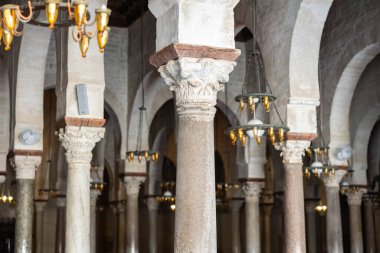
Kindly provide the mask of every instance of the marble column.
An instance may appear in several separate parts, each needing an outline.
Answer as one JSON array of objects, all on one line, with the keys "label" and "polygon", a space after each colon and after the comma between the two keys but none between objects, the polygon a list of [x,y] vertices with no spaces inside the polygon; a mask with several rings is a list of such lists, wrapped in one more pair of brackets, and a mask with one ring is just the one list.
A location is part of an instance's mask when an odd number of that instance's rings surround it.
[{"label": "marble column", "polygon": [[243,203],[243,201],[239,200],[233,200],[230,205],[231,215],[231,231],[232,231],[231,235],[232,253],[239,253],[241,252],[240,235],[240,210]]},{"label": "marble column", "polygon": [[175,231],[175,244],[174,249],[175,253],[206,252],[217,252],[216,233],[215,175],[214,166],[214,126],[213,121],[216,111],[215,107],[217,96],[217,92],[223,90],[224,85],[228,80],[229,74],[233,69],[235,62],[223,60],[216,60],[209,58],[199,58],[181,57],[177,60],[171,60],[158,69],[165,81],[175,93],[175,98],[178,117],[177,164],[176,196]]},{"label": "marble column", "polygon": [[56,230],[55,253],[64,253],[65,251],[65,213],[66,201],[65,197],[59,197],[55,200],[57,201],[56,206],[57,204]]},{"label": "marble column", "polygon": [[367,197],[364,201],[365,223],[366,244],[366,252],[369,253],[376,253],[375,236],[374,219],[372,199]]},{"label": "marble column", "polygon": [[127,210],[127,215],[126,238],[126,253],[139,253],[139,219],[138,200],[140,185],[144,182],[146,177],[134,176],[125,176],[124,180],[126,184],[127,198],[127,204],[126,202]]},{"label": "marble column", "polygon": [[243,185],[243,189],[245,196],[246,223],[246,253],[261,253],[260,224],[260,210],[259,206],[260,194],[264,186],[264,182],[247,182]]},{"label": "marble column", "polygon": [[159,205],[158,201],[154,198],[149,198],[147,204],[149,212],[149,253],[157,253],[158,251],[157,246],[158,248],[157,241],[157,214]]},{"label": "marble column", "polygon": [[317,253],[317,249],[316,220],[316,213],[315,208],[317,204],[315,201],[307,200],[306,199],[305,205],[307,228],[307,252],[310,253]]},{"label": "marble column", "polygon": [[271,243],[272,245],[271,236],[271,213],[273,206],[273,204],[266,204],[263,206],[264,218],[264,253],[271,253]]},{"label": "marble column", "polygon": [[31,253],[32,251],[33,220],[33,209],[34,187],[35,173],[37,168],[41,162],[41,157],[37,156],[23,156],[15,155],[16,177],[16,218],[15,241],[15,253]]},{"label": "marble column", "polygon": [[380,217],[380,203],[375,203],[373,207],[374,219],[375,229],[376,247],[376,252],[380,252]]},{"label": "marble column", "polygon": [[98,196],[101,194],[100,191],[96,190],[91,190],[90,195],[90,253],[96,253],[96,209],[96,204]]},{"label": "marble column", "polygon": [[116,208],[118,224],[117,223],[118,228],[117,237],[118,237],[117,242],[118,240],[117,247],[117,252],[120,253],[125,253],[126,251],[126,202],[124,201],[122,201],[116,204]]},{"label": "marble column", "polygon": [[66,126],[65,131],[61,128],[59,135],[61,141],[66,150],[66,159],[68,163],[66,206],[66,220],[65,243],[65,253],[90,252],[90,171],[92,155],[92,150],[97,142],[104,136],[104,128],[88,127]]},{"label": "marble column", "polygon": [[35,244],[35,252],[38,253],[42,253],[43,251],[43,226],[44,216],[43,214],[44,208],[46,205],[46,201],[37,201],[39,202],[35,202],[36,219],[36,223]]},{"label": "marble column", "polygon": [[346,174],[346,170],[337,170],[334,175],[326,176],[323,179],[325,185],[326,201],[327,208],[326,217],[326,227],[327,231],[326,235],[327,241],[327,251],[330,253],[339,253],[343,252],[343,248],[342,225],[341,220],[340,201],[339,194],[340,186],[340,182],[345,174]]},{"label": "marble column", "polygon": [[367,191],[364,189],[350,189],[346,194],[349,207],[350,221],[350,233],[351,253],[363,253],[363,243],[362,226],[361,203],[363,194]]},{"label": "marble column", "polygon": [[284,167],[284,203],[283,207],[284,209],[285,247],[284,252],[289,253],[306,253],[305,221],[303,183],[303,165],[302,156],[304,155],[305,149],[310,146],[310,141],[302,140],[288,140],[285,145],[275,147],[281,150],[282,152]]}]

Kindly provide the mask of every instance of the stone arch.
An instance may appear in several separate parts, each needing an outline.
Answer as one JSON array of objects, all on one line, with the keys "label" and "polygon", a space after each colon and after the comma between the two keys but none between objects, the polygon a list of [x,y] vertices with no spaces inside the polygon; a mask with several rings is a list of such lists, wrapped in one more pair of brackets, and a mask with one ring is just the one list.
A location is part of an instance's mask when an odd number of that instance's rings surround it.
[{"label": "stone arch", "polygon": [[350,145],[350,138],[349,119],[351,102],[358,82],[361,75],[368,64],[373,60],[376,55],[380,53],[380,43],[375,43],[364,48],[356,54],[346,66],[339,80],[334,94],[330,116],[330,159],[334,165],[346,165],[346,162],[341,162],[336,160],[333,154],[337,148],[343,145]]},{"label": "stone arch", "polygon": [[367,111],[367,112],[361,121],[357,130],[353,143],[353,163],[354,175],[355,183],[365,185],[367,184],[367,177],[366,173],[368,166],[368,148],[372,130],[378,121],[380,117],[380,104],[378,104],[371,109]]},{"label": "stone arch", "polygon": [[[371,186],[375,186],[373,184],[376,177],[379,177],[380,173],[380,121],[378,121],[371,132],[371,135],[369,143],[367,148],[368,150],[368,165],[367,174],[368,184],[371,184]],[[372,190],[378,190],[378,188],[374,189]]]}]

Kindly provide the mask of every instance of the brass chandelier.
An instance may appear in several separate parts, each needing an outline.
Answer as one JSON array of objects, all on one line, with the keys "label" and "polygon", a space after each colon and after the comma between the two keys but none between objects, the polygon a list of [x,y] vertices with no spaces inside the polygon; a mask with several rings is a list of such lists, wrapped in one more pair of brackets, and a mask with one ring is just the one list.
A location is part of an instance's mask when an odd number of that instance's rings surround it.
[{"label": "brass chandelier", "polygon": [[[249,56],[248,62],[246,68],[247,69],[242,88],[242,94],[236,97],[235,96],[235,101],[239,103],[239,107],[236,119],[234,125],[226,130],[226,134],[228,134],[233,145],[236,144],[238,138],[244,147],[245,146],[249,138],[256,140],[257,144],[261,144],[263,136],[268,136],[273,145],[277,142],[283,143],[285,137],[285,133],[289,131],[289,129],[283,122],[279,114],[276,105],[273,103],[277,98],[272,93],[265,73],[265,69],[261,53],[257,45],[256,28],[257,19],[256,10],[256,1],[254,0],[253,3],[254,28],[253,41],[253,49]],[[260,103],[269,114],[272,102],[276,112],[280,120],[281,124],[277,125],[271,124],[264,124],[261,120],[256,118],[256,111]],[[251,93],[247,93],[247,83],[248,75],[252,62],[256,74],[257,92]],[[245,110],[249,110],[250,113],[253,113],[253,118],[245,124],[239,125],[237,123],[241,115]],[[263,86],[269,89],[270,93],[261,90]]]},{"label": "brass chandelier", "polygon": [[137,141],[136,150],[127,152],[127,158],[128,162],[130,162],[137,158],[138,162],[141,163],[144,157],[146,161],[150,161],[154,162],[157,161],[159,157],[159,153],[151,150],[142,150],[142,137],[144,125],[144,119],[145,117],[146,125],[147,129],[149,129],[148,120],[147,110],[145,106],[145,100],[144,77],[144,21],[144,10],[143,1],[141,1],[141,32],[140,36],[141,56],[141,86],[142,84],[141,93],[142,104],[139,110],[139,123]]},{"label": "brass chandelier", "polygon": [[[73,39],[79,44],[82,57],[85,57],[89,48],[90,40],[95,36],[97,36],[99,51],[103,53],[109,37],[110,28],[108,27],[109,17],[112,11],[104,5],[95,10],[95,19],[90,23],[88,19],[91,15],[87,12],[88,2],[85,0],[77,0],[64,2],[60,0],[44,0],[42,1],[28,1],[27,5],[22,5],[8,4],[0,7],[0,41],[3,40],[5,45],[5,50],[10,50],[14,36],[22,36],[24,30],[20,30],[20,23],[28,23],[40,26],[47,26],[51,29],[58,27],[67,27],[75,25],[72,34]],[[95,32],[90,32],[88,29],[96,24]],[[65,13],[67,17],[62,17],[58,20],[59,13]],[[24,16],[23,12],[28,11],[28,15]]]}]

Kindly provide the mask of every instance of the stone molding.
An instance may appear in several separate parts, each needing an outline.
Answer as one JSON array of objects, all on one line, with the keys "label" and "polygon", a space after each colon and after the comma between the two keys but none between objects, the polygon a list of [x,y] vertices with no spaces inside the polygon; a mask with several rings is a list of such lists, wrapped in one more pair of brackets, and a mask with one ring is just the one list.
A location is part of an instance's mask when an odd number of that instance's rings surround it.
[{"label": "stone molding", "polygon": [[92,150],[100,139],[104,137],[105,130],[104,128],[86,127],[70,126],[66,126],[64,130],[60,128],[59,134],[59,138],[66,150],[66,158],[68,163],[86,163],[90,164],[92,157]]},{"label": "stone molding", "polygon": [[186,115],[195,116],[193,120],[204,121],[212,121],[216,110],[214,107],[216,104],[217,96],[217,92],[224,90],[224,84],[228,82],[230,73],[232,72],[236,63],[232,61],[221,60],[217,60],[209,58],[192,58],[184,57],[177,60],[170,60],[165,66],[161,66],[158,70],[171,90],[175,92],[177,109],[180,117]]},{"label": "stone molding", "polygon": [[247,182],[243,184],[242,189],[244,193],[246,202],[259,202],[260,194],[264,185],[264,183],[258,182]]},{"label": "stone molding", "polygon": [[235,61],[240,55],[240,50],[228,48],[222,48],[206,46],[176,43],[167,46],[155,54],[151,56],[149,60],[150,64],[157,68],[164,65],[172,60],[176,60],[181,57],[200,58],[211,58],[216,60],[220,60]]},{"label": "stone molding", "polygon": [[140,185],[145,181],[146,177],[130,176],[126,176],[128,177],[124,177],[124,181],[126,185],[126,194],[129,195],[138,195],[140,189]]},{"label": "stone molding", "polygon": [[347,172],[348,171],[342,170],[336,170],[334,174],[334,175],[325,176],[323,177],[323,181],[326,187],[335,187],[339,188],[340,187],[340,183],[344,176]]},{"label": "stone molding", "polygon": [[349,206],[354,205],[361,205],[362,201],[363,194],[367,192],[367,190],[362,188],[358,189],[353,189],[347,190],[349,191],[344,194],[347,196],[347,201]]},{"label": "stone molding", "polygon": [[[280,151],[281,151],[281,154],[280,154],[283,158],[283,163],[286,164],[303,164],[302,157],[305,153],[305,151],[310,145],[310,141],[308,140],[289,140],[283,145],[276,143],[275,148]],[[291,168],[293,167],[286,166],[286,168]],[[297,168],[299,167],[295,167],[293,168]]]},{"label": "stone molding", "polygon": [[34,180],[35,178],[36,171],[39,166],[41,162],[41,157],[39,156],[21,156],[17,155],[14,157],[16,174],[16,179],[30,179]]}]

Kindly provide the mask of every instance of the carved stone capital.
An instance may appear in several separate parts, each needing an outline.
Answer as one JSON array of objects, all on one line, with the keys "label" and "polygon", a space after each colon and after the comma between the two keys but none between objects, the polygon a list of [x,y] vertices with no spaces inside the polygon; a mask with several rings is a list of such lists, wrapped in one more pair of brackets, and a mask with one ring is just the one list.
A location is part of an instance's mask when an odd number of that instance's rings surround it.
[{"label": "carved stone capital", "polygon": [[118,203],[117,203],[115,207],[115,209],[117,213],[124,213],[126,209],[126,205],[125,201],[123,201]]},{"label": "carved stone capital", "polygon": [[149,198],[147,201],[147,205],[149,210],[158,210],[159,204],[159,203],[156,198]]},{"label": "carved stone capital", "polygon": [[64,197],[59,197],[56,199],[56,203],[57,207],[65,207],[66,205],[66,198]]},{"label": "carved stone capital", "polygon": [[35,179],[35,173],[41,162],[41,157],[39,156],[19,156],[17,155],[14,157],[16,174],[16,179]]},{"label": "carved stone capital", "polygon": [[276,146],[275,146],[277,150],[281,151],[281,155],[283,158],[283,162],[286,164],[302,164],[302,156],[304,155],[305,151],[310,145],[310,141],[304,140],[288,140],[284,145],[276,144]]},{"label": "carved stone capital", "polygon": [[340,187],[340,183],[344,176],[347,172],[346,170],[336,170],[334,174],[334,175],[325,176],[323,177],[323,181],[326,187]]},{"label": "carved stone capital", "polygon": [[260,194],[264,185],[264,183],[262,182],[247,182],[243,184],[242,189],[245,195],[245,201],[248,202],[259,202]]},{"label": "carved stone capital", "polygon": [[104,137],[105,128],[88,127],[66,126],[64,130],[60,128],[59,134],[59,138],[66,150],[66,158],[68,163],[90,163],[92,158],[92,150],[100,139]]},{"label": "carved stone capital", "polygon": [[230,73],[232,72],[236,63],[232,61],[220,60],[209,58],[199,58],[181,57],[177,60],[171,60],[166,65],[162,66],[158,70],[171,90],[175,92],[176,96],[176,102],[178,109],[179,115],[204,115],[212,120],[216,110],[214,107],[216,104],[217,92],[224,90],[224,84],[228,82]]},{"label": "carved stone capital", "polygon": [[127,176],[123,178],[126,185],[127,196],[128,195],[134,195],[138,194],[140,189],[140,185],[145,181],[146,177],[132,176]]},{"label": "carved stone capital", "polygon": [[243,200],[234,200],[230,202],[230,208],[232,212],[239,212],[243,203]]},{"label": "carved stone capital", "polygon": [[360,189],[352,189],[348,190],[345,194],[347,197],[347,201],[349,206],[354,205],[361,205],[362,201],[363,194],[367,192],[367,190],[363,188],[358,188]]},{"label": "carved stone capital", "polygon": [[37,201],[39,202],[35,202],[35,206],[36,212],[43,212],[45,205],[46,207],[47,202],[45,201]]}]

